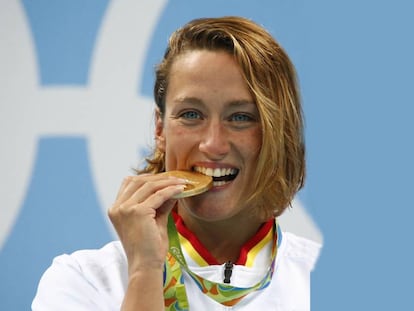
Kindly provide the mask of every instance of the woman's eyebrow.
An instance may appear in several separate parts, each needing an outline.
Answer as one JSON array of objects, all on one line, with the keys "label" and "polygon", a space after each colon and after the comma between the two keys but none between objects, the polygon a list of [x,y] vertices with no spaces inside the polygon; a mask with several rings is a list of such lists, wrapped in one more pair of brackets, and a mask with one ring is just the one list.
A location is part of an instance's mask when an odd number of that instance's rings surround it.
[{"label": "woman's eyebrow", "polygon": [[[233,109],[250,108],[254,107],[255,111],[257,108],[257,106],[255,102],[249,99],[233,99],[228,101],[224,104],[226,105],[227,109]],[[197,107],[204,107],[209,106],[201,99],[196,97],[188,96],[183,96],[185,97],[180,97],[173,99],[174,102],[180,105],[181,104],[190,104]]]},{"label": "woman's eyebrow", "polygon": [[172,101],[179,103],[185,103],[196,104],[201,105],[205,103],[200,99],[196,97],[179,97],[175,99]]},{"label": "woman's eyebrow", "polygon": [[251,106],[256,106],[256,105],[252,100],[248,100],[242,99],[240,100],[233,100],[228,102],[228,105],[232,107],[236,107]]}]

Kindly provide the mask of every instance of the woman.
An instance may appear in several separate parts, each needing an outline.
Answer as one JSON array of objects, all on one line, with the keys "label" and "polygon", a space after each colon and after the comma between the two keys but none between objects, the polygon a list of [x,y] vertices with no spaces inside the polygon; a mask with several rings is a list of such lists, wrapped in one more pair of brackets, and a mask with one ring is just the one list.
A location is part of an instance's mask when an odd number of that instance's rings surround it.
[{"label": "woman", "polygon": [[[164,58],[157,68],[154,94],[156,105],[155,135],[156,143],[154,154],[147,161],[147,166],[135,176],[127,177],[121,186],[115,203],[109,210],[109,216],[121,241],[108,244],[101,250],[81,251],[68,256],[58,257],[42,278],[33,306],[34,310],[161,310],[289,310],[310,310],[310,273],[317,259],[319,244],[281,231],[275,220],[290,204],[297,191],[303,186],[305,169],[302,111],[294,67],[286,54],[268,32],[250,20],[238,17],[196,19],[175,32],[171,37]],[[184,179],[157,173],[174,170],[193,171],[212,176],[214,186],[206,192],[195,196],[178,199],[188,182]]]}]

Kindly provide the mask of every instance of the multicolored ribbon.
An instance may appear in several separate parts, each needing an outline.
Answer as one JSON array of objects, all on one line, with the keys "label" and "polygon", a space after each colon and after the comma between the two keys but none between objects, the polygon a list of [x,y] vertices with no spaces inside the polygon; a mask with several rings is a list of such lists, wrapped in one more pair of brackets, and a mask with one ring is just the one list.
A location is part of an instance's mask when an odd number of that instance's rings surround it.
[{"label": "multicolored ribbon", "polygon": [[201,291],[215,301],[225,306],[234,306],[250,293],[256,291],[266,288],[270,283],[273,276],[278,244],[281,242],[281,232],[276,220],[273,228],[274,235],[272,249],[271,263],[267,272],[261,281],[251,287],[238,287],[227,284],[213,282],[203,278],[190,270],[187,264],[182,251],[177,230],[172,216],[170,214],[168,222],[169,251],[166,262],[165,273],[164,290],[165,310],[177,310],[184,311],[189,309],[182,272],[182,268],[186,271],[196,283]]}]

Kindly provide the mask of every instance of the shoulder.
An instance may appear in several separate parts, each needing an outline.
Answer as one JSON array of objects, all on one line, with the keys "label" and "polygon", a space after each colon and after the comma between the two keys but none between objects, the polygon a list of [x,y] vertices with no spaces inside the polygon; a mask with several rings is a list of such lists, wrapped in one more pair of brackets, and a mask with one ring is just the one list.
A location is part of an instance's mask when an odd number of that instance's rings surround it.
[{"label": "shoulder", "polygon": [[54,258],[52,264],[47,270],[52,270],[58,268],[70,268],[84,271],[82,272],[87,272],[89,270],[104,269],[108,266],[115,265],[122,265],[125,263],[126,259],[121,243],[117,241],[109,243],[98,249],[89,249],[79,250],[69,254],[63,254]]},{"label": "shoulder", "polygon": [[282,237],[282,241],[280,247],[280,254],[283,258],[288,260],[293,261],[304,264],[307,266],[309,270],[313,270],[318,260],[322,245],[316,242],[311,240],[294,234],[289,232],[283,232]]},{"label": "shoulder", "polygon": [[[126,282],[127,282],[127,260],[120,242],[112,242],[99,249],[80,250],[70,254],[64,254],[59,256],[54,259],[50,267],[45,271],[40,280],[35,298],[32,305],[33,310],[54,310],[58,309],[65,310],[85,310],[98,309],[97,305],[113,304],[115,308],[121,303]],[[60,309],[62,302],[65,302],[65,309]]]},{"label": "shoulder", "polygon": [[121,279],[126,278],[127,270],[127,262],[125,253],[120,242],[115,241],[107,244],[99,249],[91,249],[79,250],[69,254],[61,255],[55,258],[49,270],[55,271],[57,273],[69,274],[78,273],[82,274],[82,277],[93,283],[100,283],[114,278]]},{"label": "shoulder", "polygon": [[84,267],[91,266],[103,266],[110,265],[114,263],[121,263],[125,261],[126,257],[121,244],[119,241],[114,241],[105,245],[101,248],[97,249],[89,249],[79,250],[72,253],[68,255],[68,254],[61,255],[55,258],[54,261],[62,262],[69,261],[76,262],[80,265]]}]

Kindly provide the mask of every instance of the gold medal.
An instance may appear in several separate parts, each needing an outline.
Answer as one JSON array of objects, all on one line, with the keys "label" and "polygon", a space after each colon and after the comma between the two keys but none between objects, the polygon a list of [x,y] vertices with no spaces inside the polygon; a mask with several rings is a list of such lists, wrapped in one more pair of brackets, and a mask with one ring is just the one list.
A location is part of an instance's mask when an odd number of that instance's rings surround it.
[{"label": "gold medal", "polygon": [[172,197],[178,199],[197,195],[207,191],[211,188],[213,183],[212,181],[212,177],[195,172],[191,171],[184,171],[172,170],[174,171],[169,171],[162,173],[160,173],[168,176],[172,176],[183,179],[187,180],[184,191]]}]

